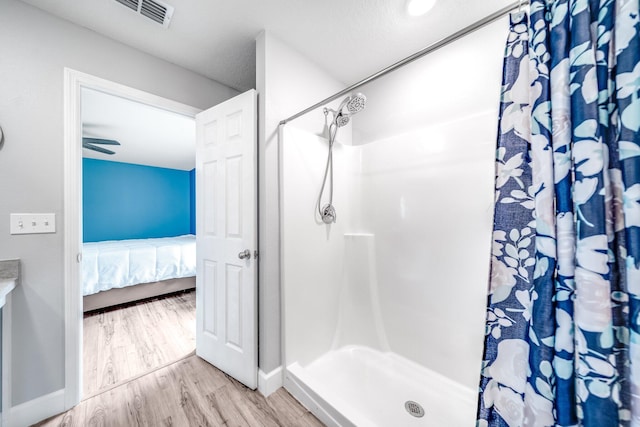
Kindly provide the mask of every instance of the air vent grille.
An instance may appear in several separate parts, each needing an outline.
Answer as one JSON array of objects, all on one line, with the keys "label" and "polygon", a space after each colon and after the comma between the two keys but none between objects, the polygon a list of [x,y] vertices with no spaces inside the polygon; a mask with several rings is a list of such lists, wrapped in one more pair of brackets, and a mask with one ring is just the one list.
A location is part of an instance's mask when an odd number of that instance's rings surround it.
[{"label": "air vent grille", "polygon": [[133,10],[151,20],[162,25],[167,29],[174,10],[172,6],[153,0],[115,0],[119,3]]},{"label": "air vent grille", "polygon": [[138,1],[136,0],[115,0],[118,2],[126,6],[135,11],[139,10],[138,9]]},{"label": "air vent grille", "polygon": [[142,15],[159,23],[164,24],[167,8],[160,4],[153,1],[147,0],[142,0],[140,12]]}]

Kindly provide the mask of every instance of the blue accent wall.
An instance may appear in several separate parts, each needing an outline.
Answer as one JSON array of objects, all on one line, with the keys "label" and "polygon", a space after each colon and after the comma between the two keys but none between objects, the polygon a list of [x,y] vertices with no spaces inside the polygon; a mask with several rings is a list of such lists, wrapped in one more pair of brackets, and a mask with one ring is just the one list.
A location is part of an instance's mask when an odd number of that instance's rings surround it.
[{"label": "blue accent wall", "polygon": [[196,234],[196,192],[195,194],[196,186],[196,172],[195,168],[189,172],[190,182],[190,191],[191,203],[190,207],[191,211],[190,220],[190,234]]},{"label": "blue accent wall", "polygon": [[191,172],[171,169],[83,158],[83,236],[85,242],[142,238],[166,237],[190,234],[192,227],[192,195],[195,191],[192,185]]}]

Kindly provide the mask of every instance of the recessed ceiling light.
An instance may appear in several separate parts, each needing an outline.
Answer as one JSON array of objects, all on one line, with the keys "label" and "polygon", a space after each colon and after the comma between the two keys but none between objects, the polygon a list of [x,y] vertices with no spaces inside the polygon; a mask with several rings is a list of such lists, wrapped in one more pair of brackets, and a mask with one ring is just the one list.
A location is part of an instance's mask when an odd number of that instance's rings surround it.
[{"label": "recessed ceiling light", "polygon": [[436,2],[436,0],[407,0],[407,13],[412,16],[420,16],[425,14],[432,9]]}]

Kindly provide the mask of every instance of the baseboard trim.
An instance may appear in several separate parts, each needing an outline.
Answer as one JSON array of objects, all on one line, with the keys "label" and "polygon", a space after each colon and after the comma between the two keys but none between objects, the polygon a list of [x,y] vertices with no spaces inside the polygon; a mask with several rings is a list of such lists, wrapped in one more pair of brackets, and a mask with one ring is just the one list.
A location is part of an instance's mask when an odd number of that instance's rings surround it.
[{"label": "baseboard trim", "polygon": [[65,411],[65,389],[61,389],[56,391],[29,401],[23,403],[10,408],[7,418],[7,427],[22,427],[31,425],[53,416],[61,413]]},{"label": "baseboard trim", "polygon": [[258,390],[263,396],[267,397],[274,392],[283,386],[282,367],[280,366],[268,373],[266,373],[259,369],[258,376]]}]

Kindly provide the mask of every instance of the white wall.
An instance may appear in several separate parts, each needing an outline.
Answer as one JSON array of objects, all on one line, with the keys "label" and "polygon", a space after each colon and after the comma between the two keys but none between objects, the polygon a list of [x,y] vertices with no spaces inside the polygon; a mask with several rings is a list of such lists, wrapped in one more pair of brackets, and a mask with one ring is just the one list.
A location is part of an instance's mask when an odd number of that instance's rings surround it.
[{"label": "white wall", "polygon": [[[266,32],[258,37],[256,46],[257,60],[256,87],[259,93],[259,209],[260,213],[259,228],[260,253],[259,294],[260,319],[259,323],[260,349],[259,357],[261,370],[267,373],[281,365],[280,317],[280,233],[278,159],[278,122],[343,89],[346,85],[335,80],[326,72],[297,52],[287,46],[271,34]],[[324,116],[320,110],[294,121],[296,127],[304,127],[314,134],[323,134]]]},{"label": "white wall", "polygon": [[[20,258],[22,262],[21,286],[13,292],[13,339],[11,347],[12,373],[12,404],[16,405],[64,388],[64,334],[63,221],[63,68],[67,67],[110,80],[203,109],[236,95],[236,91],[204,77],[111,40],[15,0],[0,0],[0,118],[0,122],[5,134],[5,142],[0,152],[0,259]],[[9,236],[9,212],[52,212],[56,214],[57,230],[55,234]]]},{"label": "white wall", "polygon": [[[353,147],[340,147],[350,153],[339,167],[335,186],[349,190],[340,200],[350,206],[336,208],[350,213],[343,231],[350,233],[366,233],[375,235],[375,282],[384,332],[378,346],[383,351],[388,343],[390,350],[475,390],[478,383],[484,333],[484,321],[491,243],[495,146],[504,44],[508,22],[504,19],[360,89],[367,97],[367,109],[353,117],[354,128]],[[324,226],[312,223],[308,206],[320,183],[316,168],[324,166],[324,159],[309,133],[286,132],[284,146],[284,233],[285,255],[283,270],[286,298],[286,333],[287,363],[306,363],[330,349],[326,336],[346,336],[340,329],[352,325],[336,324],[335,311],[345,301],[339,287],[363,287],[341,279],[348,260],[335,258],[343,238],[339,233],[323,234]],[[373,336],[376,321],[362,326],[361,336]],[[309,148],[298,148],[295,139]]]}]

